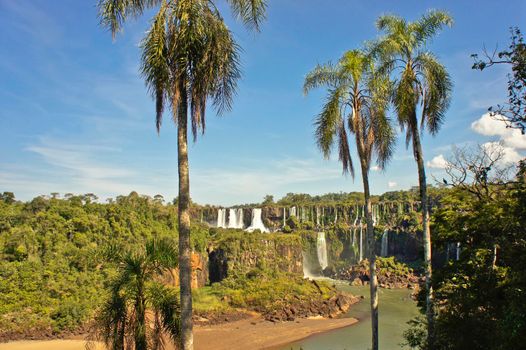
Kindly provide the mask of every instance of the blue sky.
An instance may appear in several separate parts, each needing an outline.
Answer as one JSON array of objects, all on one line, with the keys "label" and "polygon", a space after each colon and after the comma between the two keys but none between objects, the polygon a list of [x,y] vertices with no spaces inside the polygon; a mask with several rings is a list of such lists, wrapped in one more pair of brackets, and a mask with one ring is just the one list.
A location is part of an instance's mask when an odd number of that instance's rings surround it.
[{"label": "blue sky", "polygon": [[[208,115],[206,135],[190,146],[191,195],[194,201],[224,205],[260,201],[266,193],[279,197],[288,192],[319,193],[361,190],[360,173],[355,180],[341,175],[341,167],[335,159],[324,160],[314,144],[312,122],[324,99],[324,91],[317,91],[304,98],[301,88],[305,74],[318,63],[337,60],[344,52],[378,36],[373,22],[381,14],[393,12],[414,21],[429,8],[447,9],[455,19],[455,26],[442,32],[430,46],[450,71],[455,85],[452,104],[441,132],[435,137],[424,135],[424,155],[430,166],[428,172],[440,178],[442,157],[447,157],[453,143],[459,145],[504,141],[510,160],[524,154],[526,139],[482,117],[488,106],[506,100],[506,70],[501,66],[484,72],[472,71],[470,53],[480,52],[483,46],[504,48],[509,40],[508,26],[523,24],[526,13],[526,1],[444,1],[270,0],[268,16],[260,34],[247,32],[227,14],[226,19],[242,47],[243,76],[233,110],[218,118],[211,110]],[[170,199],[177,195],[176,129],[167,117],[159,136],[155,131],[154,106],[138,73],[139,52],[138,44],[147,27],[148,15],[128,23],[114,43],[110,35],[98,26],[95,1],[37,0],[0,0],[0,131],[0,191],[14,191],[17,197],[24,200],[51,192],[94,193],[104,198],[136,191],[151,195],[159,193]],[[410,152],[400,137],[396,155],[385,172],[372,171],[372,192],[378,194],[390,190],[405,189],[417,184],[416,168]]]}]

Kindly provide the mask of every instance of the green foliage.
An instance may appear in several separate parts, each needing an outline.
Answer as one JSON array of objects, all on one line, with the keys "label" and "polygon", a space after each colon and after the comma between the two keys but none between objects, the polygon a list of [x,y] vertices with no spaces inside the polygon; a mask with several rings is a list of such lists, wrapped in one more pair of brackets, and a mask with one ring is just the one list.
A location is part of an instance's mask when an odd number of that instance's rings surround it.
[{"label": "green foliage", "polygon": [[180,336],[179,305],[177,291],[173,288],[165,285],[162,280],[163,274],[168,272],[177,266],[177,254],[176,247],[172,240],[166,239],[153,239],[146,242],[145,246],[114,249],[108,249],[105,253],[107,260],[115,264],[116,276],[110,280],[106,289],[107,295],[96,315],[90,334],[91,340],[103,341],[108,349],[121,350],[125,344],[138,350],[157,349],[163,341],[163,333],[168,334],[176,345]]},{"label": "green foliage", "polygon": [[299,228],[300,227],[300,223],[297,217],[293,215],[292,215],[288,217],[286,221],[286,225],[290,227],[290,229],[294,230]]},{"label": "green foliage", "polygon": [[[526,309],[523,302],[526,298],[526,234],[524,226],[526,219],[526,183],[519,170],[516,181],[498,186],[491,191],[483,192],[491,194],[480,198],[474,193],[469,191],[470,186],[456,187],[442,199],[441,207],[436,211],[433,220],[433,229],[435,249],[447,250],[448,243],[460,242],[461,252],[459,261],[450,260],[443,268],[435,270],[433,277],[433,286],[438,307],[435,329],[436,342],[433,349],[522,349],[522,340],[526,331]],[[412,331],[407,334],[408,340],[416,339],[421,325],[414,323]],[[423,304],[424,295],[420,293],[420,305]]]},{"label": "green foliage", "polygon": [[349,50],[340,59],[337,64],[328,63],[323,65],[318,65],[306,76],[303,89],[305,94],[316,88],[323,87],[327,89],[327,96],[326,101],[314,122],[315,130],[315,138],[318,146],[325,158],[329,158],[334,145],[337,147],[338,154],[344,173],[349,173],[354,177],[354,168],[350,151],[348,134],[354,134],[362,171],[370,170],[372,156],[374,152],[379,167],[383,168],[392,155],[394,147],[395,137],[390,121],[386,115],[391,93],[391,83],[387,75],[375,69],[374,57],[364,50]]},{"label": "green foliage", "polygon": [[510,27],[511,41],[508,49],[495,53],[491,56],[484,52],[485,57],[482,61],[476,53],[471,56],[475,59],[472,69],[483,70],[497,64],[505,64],[511,66],[512,74],[508,75],[508,101],[502,105],[493,106],[488,109],[491,116],[504,121],[510,126],[521,130],[522,134],[526,134],[526,45],[522,33],[518,27]]},{"label": "green foliage", "polygon": [[[104,301],[102,291],[115,271],[111,264],[105,263],[105,258],[101,253],[111,246],[126,250],[130,248],[143,246],[147,240],[167,238],[177,239],[176,220],[176,208],[172,205],[164,205],[158,200],[132,193],[128,196],[121,196],[107,204],[96,203],[91,196],[69,196],[65,199],[39,197],[27,203],[12,201],[0,201],[0,334],[36,332],[54,333],[77,329],[94,316],[95,309]],[[209,234],[208,229],[193,223],[191,241],[193,249],[199,252],[205,251]]]},{"label": "green foliage", "polygon": [[229,277],[221,282],[212,286],[216,294],[226,297],[232,307],[244,308],[266,313],[277,309],[284,305],[303,300],[314,298],[328,299],[332,294],[333,290],[327,283],[319,282],[320,287],[322,294],[311,282],[296,274],[290,274],[272,270],[260,269],[256,268],[244,274],[238,274]]}]

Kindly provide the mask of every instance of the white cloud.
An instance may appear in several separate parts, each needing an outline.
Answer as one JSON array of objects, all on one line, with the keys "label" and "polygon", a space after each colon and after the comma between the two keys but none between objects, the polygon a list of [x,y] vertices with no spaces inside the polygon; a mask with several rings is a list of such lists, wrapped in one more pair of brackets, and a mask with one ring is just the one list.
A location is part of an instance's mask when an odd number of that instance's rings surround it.
[{"label": "white cloud", "polygon": [[441,154],[439,155],[434,157],[432,160],[427,162],[427,167],[432,168],[439,169],[443,169],[446,167],[447,163],[446,159],[444,158],[443,154]]},{"label": "white cloud", "polygon": [[507,128],[505,121],[499,120],[499,116],[492,117],[488,112],[471,124],[471,129],[482,135],[489,136],[499,136],[504,146],[519,149],[526,149],[526,135],[521,134],[520,130],[513,128]]},{"label": "white cloud", "polygon": [[487,142],[482,145],[490,154],[494,154],[502,152],[502,158],[500,163],[504,165],[508,165],[513,163],[517,163],[520,160],[525,158],[519,154],[514,148],[505,146],[497,142]]},{"label": "white cloud", "polygon": [[393,188],[397,186],[397,182],[391,181],[388,182],[388,187],[391,188]]}]

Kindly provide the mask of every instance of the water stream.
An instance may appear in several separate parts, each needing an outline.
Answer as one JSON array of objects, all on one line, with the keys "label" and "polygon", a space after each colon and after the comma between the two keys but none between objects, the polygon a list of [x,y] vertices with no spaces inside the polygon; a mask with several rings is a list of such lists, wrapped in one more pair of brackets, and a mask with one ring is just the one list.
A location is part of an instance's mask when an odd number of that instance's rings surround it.
[{"label": "water stream", "polygon": [[[370,310],[369,297],[369,287],[355,287],[342,282],[335,282],[338,289],[350,292],[355,295],[362,295],[366,298],[352,307],[346,316],[358,319],[358,323],[349,327],[309,337],[301,341],[295,342],[282,348],[282,350],[369,350],[371,346]],[[407,289],[379,289],[379,344],[381,350],[391,350],[410,349],[399,346],[403,343],[402,333],[408,328],[407,322],[418,315],[416,304],[410,297],[411,291]]]},{"label": "water stream", "polygon": [[325,234],[324,232],[323,232],[318,232],[317,239],[317,253],[318,261],[323,271],[328,266],[327,249],[326,243]]}]

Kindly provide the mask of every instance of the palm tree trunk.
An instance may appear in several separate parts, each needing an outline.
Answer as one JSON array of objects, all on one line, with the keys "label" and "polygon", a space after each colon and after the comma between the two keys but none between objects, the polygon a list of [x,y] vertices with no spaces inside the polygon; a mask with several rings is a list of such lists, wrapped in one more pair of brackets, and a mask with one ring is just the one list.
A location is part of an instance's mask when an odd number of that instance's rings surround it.
[{"label": "palm tree trunk", "polygon": [[135,310],[136,314],[136,324],[134,332],[135,344],[135,350],[147,350],[146,325],[146,310],[144,290],[144,286],[143,281],[138,281],[136,300]]},{"label": "palm tree trunk", "polygon": [[372,206],[370,197],[370,193],[368,175],[368,169],[366,165],[362,163],[362,174],[365,202],[365,212],[367,228],[366,231],[368,251],[370,283],[370,297],[371,315],[372,337],[372,350],[378,350],[379,346],[378,341],[378,282],[376,272],[376,263],[375,244],[374,229],[372,215]]},{"label": "palm tree trunk", "polygon": [[187,113],[188,109],[187,100],[187,94],[184,85],[181,89],[181,100],[178,115],[177,125],[178,129],[178,163],[179,185],[178,207],[179,249],[179,269],[181,312],[181,341],[183,350],[193,350],[192,300],[191,289],[191,262],[190,239],[190,219],[189,208],[190,204],[189,179],[188,147],[187,140]]},{"label": "palm tree trunk", "polygon": [[424,243],[424,259],[426,283],[426,312],[428,336],[428,348],[432,349],[432,346],[434,342],[434,318],[433,295],[433,291],[431,282],[432,276],[432,251],[430,226],[429,209],[428,205],[426,177],[421,142],[418,128],[416,122],[412,132],[413,142],[413,150],[418,169],[420,195],[422,211],[423,239]]}]

